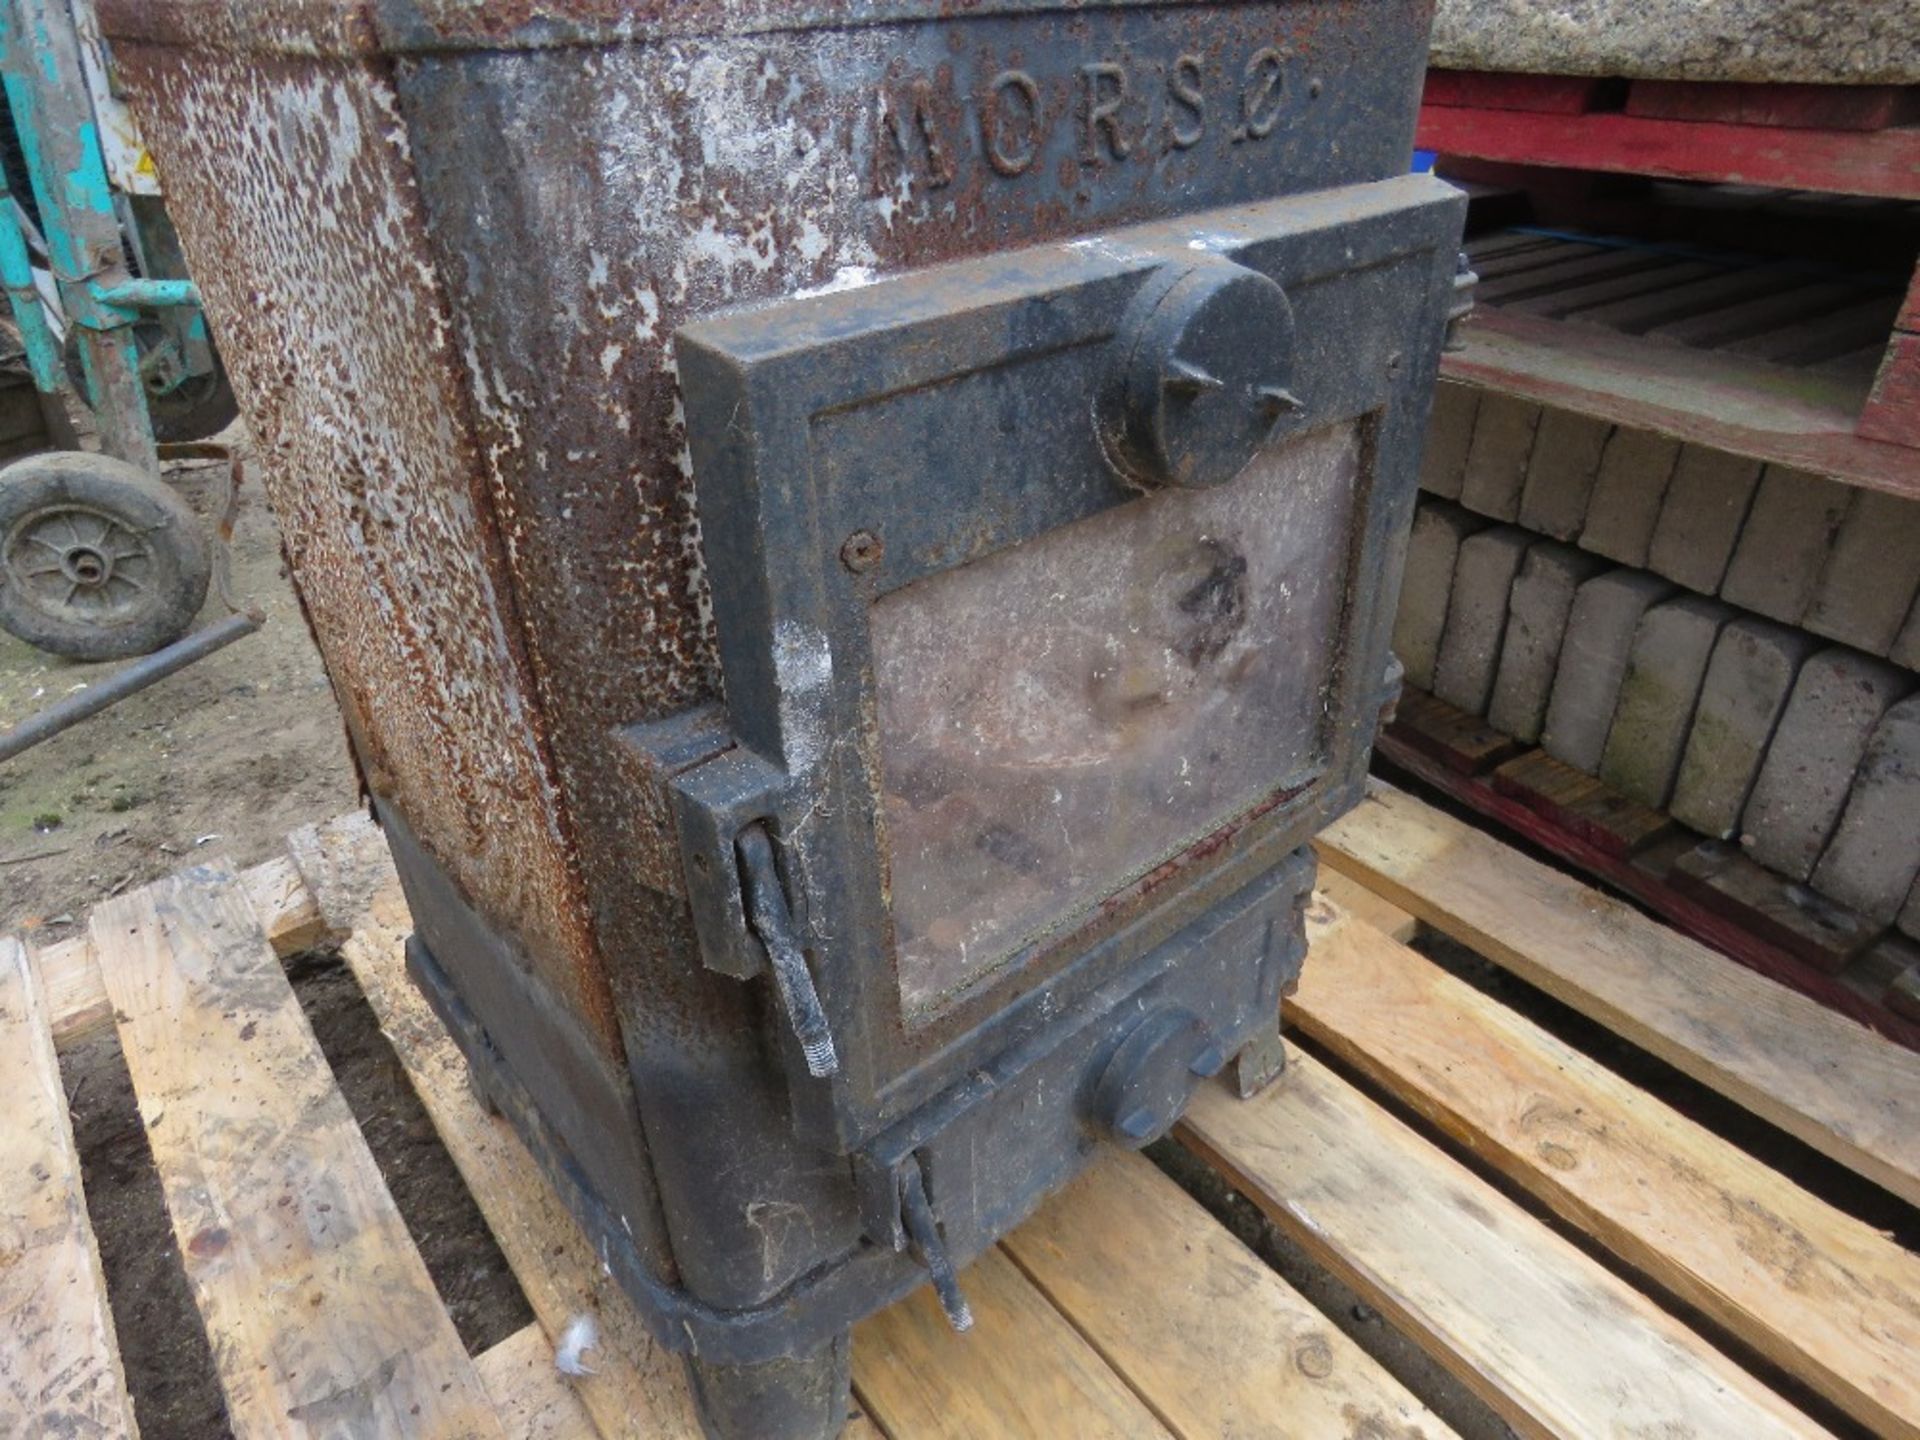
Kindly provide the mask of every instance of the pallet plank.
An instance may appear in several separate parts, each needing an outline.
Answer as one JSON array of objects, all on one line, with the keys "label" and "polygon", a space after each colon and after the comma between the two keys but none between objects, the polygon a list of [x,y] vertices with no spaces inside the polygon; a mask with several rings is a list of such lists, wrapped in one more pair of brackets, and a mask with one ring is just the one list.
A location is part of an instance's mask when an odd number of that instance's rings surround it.
[{"label": "pallet plank", "polygon": [[134,1437],[138,1433],[116,1339],[95,1239],[82,1194],[79,1162],[56,1058],[45,996],[34,961],[18,938],[0,935],[0,1095],[6,1096],[7,1122],[0,1130],[0,1320],[9,1339],[0,1362],[0,1434]]},{"label": "pallet plank", "polygon": [[1005,1255],[995,1247],[976,1260],[961,1276],[976,1321],[966,1336],[954,1333],[927,1287],[856,1326],[853,1361],[856,1391],[865,1409],[887,1434],[919,1440],[975,1440],[984,1436],[1140,1437],[1144,1440],[1165,1440],[1171,1433]]},{"label": "pallet plank", "polygon": [[90,937],[83,933],[38,949],[36,957],[44,987],[51,1031],[57,1047],[63,1047],[80,1037],[111,1025],[112,1008],[100,976]]},{"label": "pallet plank", "polygon": [[1296,1025],[1603,1244],[1884,1436],[1920,1437],[1920,1274],[1920,1260],[1867,1225],[1819,1200],[1767,1166],[1416,953],[1323,900],[1308,912],[1312,954],[1289,1012]]},{"label": "pallet plank", "polygon": [[1689,939],[1635,910],[1392,787],[1375,781],[1362,805],[1324,832],[1318,844],[1323,859],[1420,918],[1822,1152],[1913,1203],[1920,1203],[1920,1056]]},{"label": "pallet plank", "polygon": [[291,956],[325,943],[331,930],[314,896],[291,856],[278,856],[242,871],[239,881],[272,947],[278,956]]},{"label": "pallet plank", "polygon": [[1331,900],[1343,911],[1357,917],[1378,931],[1400,941],[1410,943],[1423,929],[1421,922],[1406,911],[1345,874],[1328,866],[1322,866],[1315,882],[1315,891]]},{"label": "pallet plank", "polygon": [[[107,1026],[112,1022],[112,1010],[89,935],[81,934],[42,948],[38,956],[46,988],[55,1043],[63,1047]],[[284,957],[315,947],[328,939],[328,929],[317,904],[290,857],[278,857],[243,871],[238,879],[275,952]]]},{"label": "pallet plank", "polygon": [[1518,1432],[1528,1437],[1654,1435],[1673,1440],[1806,1436],[1826,1433],[1641,1295],[1308,1057],[1295,1055],[1284,1078],[1262,1097],[1242,1103],[1220,1087],[1205,1087],[1178,1133],[1293,1238],[1330,1267],[1486,1401]]},{"label": "pallet plank", "polygon": [[1426,105],[1420,111],[1415,144],[1444,155],[1516,164],[1614,172],[1671,179],[1709,181],[1904,199],[1920,198],[1920,133],[1905,127],[1860,132],[1778,128],[1705,121],[1668,120],[1621,113],[1562,114]]},{"label": "pallet plank", "polygon": [[1286,1435],[1293,1440],[1437,1440],[1454,1432],[1150,1162],[1136,1154],[1112,1151],[1002,1243],[1017,1265],[1173,1429],[1182,1436]]},{"label": "pallet plank", "polygon": [[[1441,378],[1580,413],[1611,424],[1644,430],[1899,495],[1920,496],[1920,469],[1897,433],[1882,444],[1855,434],[1872,376],[1826,368],[1788,372],[1766,362],[1723,352],[1664,345],[1604,327],[1598,311],[1579,311],[1563,322],[1513,308],[1488,307],[1475,313],[1461,332],[1462,347],[1444,356]],[[1661,313],[1683,288],[1646,297],[1645,306]]]},{"label": "pallet plank", "polygon": [[555,1368],[553,1348],[538,1323],[534,1321],[476,1357],[475,1366],[500,1419],[508,1440],[595,1440],[599,1433],[568,1379]]},{"label": "pallet plank", "polygon": [[92,916],[91,933],[186,1271],[202,1315],[235,1430],[251,1437],[333,1432],[370,1436],[499,1436],[493,1409],[261,927],[232,871],[216,861],[104,903]]},{"label": "pallet plank", "polygon": [[578,1314],[595,1316],[601,1343],[587,1358],[597,1373],[576,1380],[574,1390],[604,1437],[644,1437],[648,1440],[700,1440],[701,1432],[681,1362],[655,1343],[611,1277],[604,1272],[589,1242],[507,1122],[484,1112],[468,1082],[465,1060],[405,971],[403,946],[413,926],[382,837],[370,821],[322,826],[313,842],[333,853],[350,846],[354,854],[329,853],[331,872],[365,876],[358,901],[330,896],[335,916],[352,927],[340,950],[507,1259],[550,1344]]}]

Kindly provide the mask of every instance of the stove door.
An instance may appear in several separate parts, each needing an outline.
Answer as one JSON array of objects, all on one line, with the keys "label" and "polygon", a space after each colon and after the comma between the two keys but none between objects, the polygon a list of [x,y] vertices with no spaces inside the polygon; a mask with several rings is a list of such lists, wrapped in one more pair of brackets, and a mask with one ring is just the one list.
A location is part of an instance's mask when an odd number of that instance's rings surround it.
[{"label": "stove door", "polygon": [[1460,197],[1422,176],[1205,214],[929,271],[697,323],[680,332],[678,350],[734,748],[681,778],[688,881],[709,965],[745,977],[770,964],[795,1034],[788,1045],[801,1128],[844,1148],[858,1143],[1089,1001],[1127,965],[1303,840],[1354,797],[1380,703],[1401,531],[1450,293]]}]

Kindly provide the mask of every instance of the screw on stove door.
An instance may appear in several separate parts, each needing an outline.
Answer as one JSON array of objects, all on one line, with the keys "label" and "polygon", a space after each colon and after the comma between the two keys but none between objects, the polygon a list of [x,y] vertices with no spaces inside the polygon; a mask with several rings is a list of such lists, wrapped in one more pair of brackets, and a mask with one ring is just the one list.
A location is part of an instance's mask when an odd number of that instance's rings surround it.
[{"label": "screw on stove door", "polygon": [[1094,1118],[1111,1139],[1136,1150],[1166,1134],[1184,1112],[1199,1082],[1220,1072],[1227,1057],[1205,1023],[1185,1007],[1165,1007],[1150,1013],[1127,1034],[1102,1071],[1094,1097]]},{"label": "screw on stove door", "polygon": [[1209,487],[1231,481],[1302,404],[1291,387],[1294,334],[1293,309],[1281,287],[1269,277],[1227,260],[1212,257],[1164,269],[1142,288],[1122,325],[1098,412],[1101,440],[1113,465],[1129,480],[1143,486]]},{"label": "screw on stove door", "polygon": [[841,562],[851,573],[860,574],[870,571],[878,566],[884,558],[885,551],[884,542],[870,530],[860,529],[849,535],[843,543],[840,552]]}]

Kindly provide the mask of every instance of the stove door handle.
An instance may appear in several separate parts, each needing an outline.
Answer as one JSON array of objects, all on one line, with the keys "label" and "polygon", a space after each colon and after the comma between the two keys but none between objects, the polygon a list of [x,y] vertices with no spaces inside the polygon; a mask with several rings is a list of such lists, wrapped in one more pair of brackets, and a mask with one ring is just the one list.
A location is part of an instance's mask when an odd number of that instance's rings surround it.
[{"label": "stove door handle", "polygon": [[805,1059],[809,1074],[817,1078],[835,1075],[839,1065],[828,1019],[807,963],[776,864],[772,841],[764,826],[756,823],[741,831],[735,840],[748,925],[765,949],[775,985]]},{"label": "stove door handle", "polygon": [[900,1170],[900,1195],[902,1219],[913,1255],[927,1269],[944,1314],[955,1331],[964,1333],[972,1327],[974,1320],[969,1304],[959,1285],[955,1268],[948,1253],[926,1189],[924,1174],[917,1160],[910,1159]]}]

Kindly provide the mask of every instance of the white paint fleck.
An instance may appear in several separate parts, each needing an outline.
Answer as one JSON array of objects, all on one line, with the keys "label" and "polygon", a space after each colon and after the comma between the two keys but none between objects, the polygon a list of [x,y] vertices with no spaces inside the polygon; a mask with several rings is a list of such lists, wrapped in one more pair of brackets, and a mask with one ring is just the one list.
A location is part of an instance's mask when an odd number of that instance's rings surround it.
[{"label": "white paint fleck", "polygon": [[831,644],[826,634],[798,620],[780,619],[774,627],[773,662],[780,693],[779,706],[787,764],[796,775],[811,772],[824,756],[827,748],[826,691],[832,676]]},{"label": "white paint fleck", "polygon": [[831,279],[822,284],[797,290],[792,298],[803,299],[856,290],[874,284],[881,278],[872,267],[864,265],[850,265],[838,268]]}]

